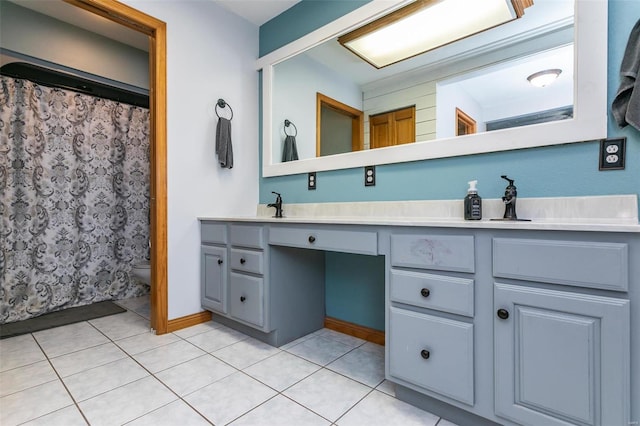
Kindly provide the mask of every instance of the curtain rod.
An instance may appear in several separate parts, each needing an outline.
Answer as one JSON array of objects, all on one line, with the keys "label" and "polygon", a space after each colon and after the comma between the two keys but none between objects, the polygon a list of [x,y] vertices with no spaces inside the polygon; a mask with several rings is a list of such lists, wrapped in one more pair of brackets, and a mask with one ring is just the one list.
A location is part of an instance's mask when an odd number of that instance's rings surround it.
[{"label": "curtain rod", "polygon": [[65,89],[80,93],[116,101],[149,109],[149,96],[140,94],[80,77],[31,64],[23,62],[14,62],[3,65],[0,69],[0,75],[5,75],[10,77],[29,80],[41,85]]}]

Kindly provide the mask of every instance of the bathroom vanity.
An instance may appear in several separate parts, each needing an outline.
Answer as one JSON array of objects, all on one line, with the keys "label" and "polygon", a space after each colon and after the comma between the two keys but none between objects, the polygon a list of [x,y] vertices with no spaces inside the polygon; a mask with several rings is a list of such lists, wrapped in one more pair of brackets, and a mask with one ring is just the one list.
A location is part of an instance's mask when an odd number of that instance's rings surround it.
[{"label": "bathroom vanity", "polygon": [[201,218],[202,305],[220,321],[278,347],[324,326],[324,251],[332,251],[385,257],[386,378],[395,383],[397,397],[460,424],[595,425],[627,425],[640,419],[640,311],[630,309],[640,303],[640,231],[637,221],[626,224],[536,221],[519,223],[401,218],[330,216],[276,218]]}]

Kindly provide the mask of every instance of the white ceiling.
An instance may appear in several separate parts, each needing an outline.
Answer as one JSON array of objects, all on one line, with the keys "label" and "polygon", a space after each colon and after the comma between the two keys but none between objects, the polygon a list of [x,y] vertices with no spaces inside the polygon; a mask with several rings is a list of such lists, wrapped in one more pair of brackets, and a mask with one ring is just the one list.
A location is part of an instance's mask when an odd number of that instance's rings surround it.
[{"label": "white ceiling", "polygon": [[[106,37],[148,52],[148,40],[147,36],[94,14],[59,0],[9,0],[21,6]],[[217,3],[224,8],[254,24],[259,26],[286,10],[301,0],[207,0]]]},{"label": "white ceiling", "polygon": [[259,26],[288,9],[299,2],[301,0],[211,0],[221,5],[230,11]]}]

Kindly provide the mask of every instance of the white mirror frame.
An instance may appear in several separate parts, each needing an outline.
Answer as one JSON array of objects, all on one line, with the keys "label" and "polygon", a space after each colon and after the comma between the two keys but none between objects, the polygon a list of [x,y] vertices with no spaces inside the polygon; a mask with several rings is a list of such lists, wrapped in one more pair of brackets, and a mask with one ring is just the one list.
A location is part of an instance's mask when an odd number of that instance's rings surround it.
[{"label": "white mirror frame", "polygon": [[396,163],[563,144],[606,138],[607,132],[607,27],[608,1],[575,0],[574,118],[565,120],[463,136],[348,153],[273,164],[272,141],[272,104],[273,67],[278,63],[347,31],[386,14],[410,2],[409,0],[373,0],[354,11],[260,58],[257,62],[257,69],[262,70],[263,88],[263,177],[268,177]]}]

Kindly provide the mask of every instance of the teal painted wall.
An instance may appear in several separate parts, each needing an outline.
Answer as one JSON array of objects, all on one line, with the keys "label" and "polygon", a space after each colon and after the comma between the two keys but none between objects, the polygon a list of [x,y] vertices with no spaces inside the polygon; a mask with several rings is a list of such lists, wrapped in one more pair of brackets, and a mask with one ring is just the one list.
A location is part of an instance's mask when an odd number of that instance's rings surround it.
[{"label": "teal painted wall", "polygon": [[[554,197],[623,194],[640,194],[640,132],[630,127],[621,129],[609,118],[608,137],[627,137],[626,169],[602,172],[598,170],[599,141],[595,141],[514,151],[377,166],[376,187],[363,187],[363,168],[317,172],[317,190],[307,191],[306,174],[266,178],[260,175],[259,188],[260,203],[272,202],[274,191],[281,192],[285,203],[460,199],[466,194],[467,181],[476,178],[479,182],[479,194],[485,198],[499,198],[504,190],[504,182],[499,175],[506,174],[515,178],[520,197]],[[384,279],[384,274],[360,262],[351,262],[350,255],[334,253],[327,257],[326,283],[327,295],[326,303],[328,315],[371,327],[384,321],[384,309],[375,304],[356,304],[357,300],[375,300],[376,285],[366,288],[360,283]],[[608,59],[608,106],[614,98],[619,83],[619,68],[631,29],[640,16],[640,2],[636,0],[609,0]],[[300,28],[308,21],[307,32],[320,27],[319,4],[327,4],[326,8],[331,9],[340,2],[328,1],[304,1],[288,11],[287,20],[296,20],[296,30],[289,31],[284,21],[277,21],[283,14],[261,27],[260,36],[261,56],[301,36]]]},{"label": "teal painted wall", "polygon": [[385,290],[384,256],[373,256],[328,252],[325,256],[326,267],[325,272],[326,281],[325,288],[326,316],[331,317],[358,324],[378,330],[385,330],[384,306]]},{"label": "teal painted wall", "polygon": [[370,0],[304,0],[262,25],[259,30],[259,55],[263,56],[272,51],[287,44],[293,40],[297,39],[354,10],[369,2]]}]

